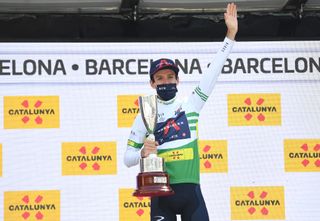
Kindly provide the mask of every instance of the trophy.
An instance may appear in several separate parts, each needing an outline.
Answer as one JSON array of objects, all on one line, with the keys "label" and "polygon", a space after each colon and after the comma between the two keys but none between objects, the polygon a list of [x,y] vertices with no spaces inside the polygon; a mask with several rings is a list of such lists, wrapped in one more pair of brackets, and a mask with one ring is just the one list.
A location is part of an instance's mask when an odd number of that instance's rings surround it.
[{"label": "trophy", "polygon": [[[137,188],[133,194],[133,195],[138,197],[151,196],[165,196],[174,194],[174,192],[169,185],[169,178],[168,174],[164,170],[164,159],[156,155],[158,154],[151,154],[147,157],[140,159],[140,172],[137,176]],[[142,118],[145,125],[147,129],[149,135],[146,139],[150,140],[155,141],[154,130],[156,126],[157,118],[157,95],[151,95],[147,96],[139,96],[139,106]]]}]

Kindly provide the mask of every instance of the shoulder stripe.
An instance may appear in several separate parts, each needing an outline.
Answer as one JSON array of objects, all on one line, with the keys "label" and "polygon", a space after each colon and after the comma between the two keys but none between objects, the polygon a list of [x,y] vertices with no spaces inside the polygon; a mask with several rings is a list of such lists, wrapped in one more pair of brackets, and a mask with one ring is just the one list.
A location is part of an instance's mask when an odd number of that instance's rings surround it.
[{"label": "shoulder stripe", "polygon": [[197,127],[196,126],[192,126],[191,125],[190,130],[197,130]]},{"label": "shoulder stripe", "polygon": [[208,98],[208,95],[207,95],[201,91],[201,89],[198,85],[198,88],[197,86],[195,90],[197,90],[204,98]]},{"label": "shoulder stripe", "polygon": [[199,117],[199,113],[195,112],[189,112],[191,113],[187,113],[186,116],[189,117]]},{"label": "shoulder stripe", "polygon": [[128,139],[127,145],[135,148],[140,148],[144,145],[143,144],[137,143],[132,140]]},{"label": "shoulder stripe", "polygon": [[194,124],[198,122],[198,120],[196,119],[192,119],[188,120],[189,125],[190,124]]},{"label": "shoulder stripe", "polygon": [[194,90],[199,97],[204,101],[207,101],[208,97],[208,96],[201,92],[201,89],[198,87],[197,86],[195,90]]}]

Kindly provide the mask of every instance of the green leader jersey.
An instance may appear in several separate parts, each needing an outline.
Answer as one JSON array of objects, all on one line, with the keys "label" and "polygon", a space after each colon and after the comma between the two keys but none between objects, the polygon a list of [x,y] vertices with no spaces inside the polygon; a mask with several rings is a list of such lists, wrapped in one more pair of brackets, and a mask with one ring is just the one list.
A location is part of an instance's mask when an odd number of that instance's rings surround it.
[{"label": "green leader jersey", "polygon": [[[198,146],[197,125],[200,112],[212,91],[224,64],[232,48],[234,42],[226,37],[222,46],[201,80],[190,96],[183,100],[177,98],[167,101],[158,100],[158,115],[156,128],[154,133],[156,140],[159,144],[157,148],[158,152],[158,156],[164,158],[165,162],[166,171],[169,175],[171,184],[186,183],[199,183],[200,170]],[[133,124],[131,132],[128,141],[124,161],[127,166],[137,165],[141,157],[140,152],[143,147],[144,140],[148,134],[140,114],[138,114]]]}]

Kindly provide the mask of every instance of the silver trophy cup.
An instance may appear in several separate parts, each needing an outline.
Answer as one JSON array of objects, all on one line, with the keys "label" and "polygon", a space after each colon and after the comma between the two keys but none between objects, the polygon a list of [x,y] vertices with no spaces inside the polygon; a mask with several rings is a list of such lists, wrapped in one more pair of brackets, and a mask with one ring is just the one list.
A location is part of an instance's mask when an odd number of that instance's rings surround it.
[{"label": "silver trophy cup", "polygon": [[[151,154],[147,157],[140,159],[140,172],[137,177],[137,188],[133,194],[135,196],[163,196],[170,195],[174,193],[169,185],[169,178],[168,174],[164,170],[164,159],[156,155],[158,154]],[[139,96],[139,106],[141,115],[145,126],[149,135],[146,139],[153,141],[155,141],[154,131],[157,123],[157,95],[151,95],[147,96]]]}]

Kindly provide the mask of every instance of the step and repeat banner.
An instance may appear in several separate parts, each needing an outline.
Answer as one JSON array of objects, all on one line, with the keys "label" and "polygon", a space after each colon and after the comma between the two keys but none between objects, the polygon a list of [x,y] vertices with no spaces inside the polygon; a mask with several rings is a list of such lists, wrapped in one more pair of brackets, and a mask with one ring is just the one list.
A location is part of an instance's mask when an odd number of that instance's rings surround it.
[{"label": "step and repeat banner", "polygon": [[[0,43],[0,221],[91,221],[149,221],[150,199],[133,197],[139,167],[126,168],[123,161],[127,140],[133,120],[139,112],[137,96],[156,93],[150,88],[148,71],[151,61],[163,57],[173,58],[180,69],[179,97],[187,96],[192,92],[212,61],[221,43],[209,43]],[[210,220],[220,221],[233,220],[266,220],[319,221],[320,144],[320,41],[296,42],[237,42],[223,68],[215,88],[200,115],[198,125],[201,179],[202,190],[210,216]]]}]

